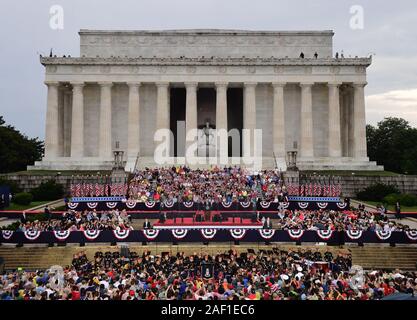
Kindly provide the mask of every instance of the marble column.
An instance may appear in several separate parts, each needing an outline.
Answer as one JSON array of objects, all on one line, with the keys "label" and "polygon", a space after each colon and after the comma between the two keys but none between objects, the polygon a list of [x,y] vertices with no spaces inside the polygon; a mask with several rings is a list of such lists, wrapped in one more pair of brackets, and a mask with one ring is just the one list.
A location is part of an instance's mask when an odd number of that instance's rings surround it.
[{"label": "marble column", "polygon": [[[197,129],[197,91],[198,83],[194,82],[186,83],[185,82],[186,90],[186,136],[188,135],[189,131]],[[185,141],[186,152],[187,148],[192,144],[196,142],[197,138],[191,141]]]},{"label": "marble column", "polygon": [[99,132],[99,157],[104,160],[112,160],[112,97],[111,92],[113,84],[112,82],[102,82],[99,83],[101,90],[100,109]]},{"label": "marble column", "polygon": [[284,91],[285,83],[273,83],[273,112],[273,151],[276,158],[281,158],[285,159],[286,155],[285,127],[285,116],[284,95]]},{"label": "marble column", "polygon": [[313,125],[312,102],[312,89],[313,83],[301,83],[301,117],[300,140],[300,158],[314,158],[313,132]]},{"label": "marble column", "polygon": [[133,83],[128,83],[129,89],[128,115],[128,158],[136,158],[140,152],[140,129],[139,125],[140,121],[140,89],[141,83],[135,83],[131,82]]},{"label": "marble column", "polygon": [[59,146],[58,138],[59,136],[59,121],[58,94],[58,90],[59,82],[45,82],[48,88],[47,103],[46,125],[45,140],[45,160],[54,159],[58,156]]},{"label": "marble column", "polygon": [[348,94],[345,89],[345,87],[341,93],[339,90],[341,97],[341,110],[342,118],[341,125],[342,147],[342,156],[344,157],[348,157],[349,155],[349,146],[348,148],[349,142],[349,113]]},{"label": "marble column", "polygon": [[73,96],[72,103],[73,101],[72,112],[71,140],[71,158],[82,158],[84,155],[84,98],[83,89],[85,84],[82,82],[75,82],[71,83],[73,87]]},{"label": "marble column", "polygon": [[243,130],[247,129],[250,130],[250,136],[243,134],[242,140],[243,156],[252,156],[254,153],[254,131],[256,128],[256,89],[257,83],[244,83],[244,94],[243,117]]},{"label": "marble column", "polygon": [[366,132],[366,125],[365,102],[365,96],[364,89],[367,83],[363,82],[364,83],[354,83],[354,99],[353,110],[354,116],[353,126],[354,146],[354,158],[361,160],[367,160],[367,155]]},{"label": "marble column", "polygon": [[[169,93],[169,82],[156,82],[157,90],[156,123],[156,130],[165,129],[170,130],[170,116]],[[158,142],[155,144],[157,145],[160,143]],[[169,154],[171,154],[170,151],[169,149]]]},{"label": "marble column", "polygon": [[[227,96],[228,82],[215,82],[216,90],[216,130],[220,130],[224,129],[228,133],[228,126],[227,103]],[[220,149],[222,144],[218,137],[217,142],[217,156],[224,156],[228,157],[228,146],[227,150],[223,150],[221,154]],[[227,147],[227,142],[226,145]]]},{"label": "marble column", "polygon": [[328,145],[328,151],[329,157],[340,158],[342,155],[342,142],[341,138],[340,115],[340,103],[339,88],[342,83],[328,83],[329,97],[328,130],[329,130]]},{"label": "marble column", "polygon": [[226,82],[217,82],[215,83],[216,89],[216,129],[223,129],[228,130],[228,126],[227,103],[227,95],[228,83]]}]

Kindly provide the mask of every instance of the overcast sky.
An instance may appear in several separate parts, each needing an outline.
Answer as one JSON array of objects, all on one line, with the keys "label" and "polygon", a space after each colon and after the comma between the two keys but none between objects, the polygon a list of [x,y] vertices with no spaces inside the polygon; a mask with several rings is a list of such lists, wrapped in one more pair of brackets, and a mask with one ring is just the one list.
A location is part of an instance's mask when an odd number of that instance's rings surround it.
[{"label": "overcast sky", "polygon": [[[368,69],[367,104],[367,122],[373,124],[387,116],[401,116],[417,127],[417,8],[415,0],[382,1],[372,0],[291,0],[287,1],[271,0],[93,0],[0,0],[0,114],[10,123],[31,137],[39,136],[43,140],[46,104],[46,87],[43,83],[45,69],[39,62],[39,53],[47,55],[52,47],[57,55],[79,56],[79,29],[166,29],[211,28],[269,30],[335,30],[335,52],[344,50],[346,56],[375,54],[373,65]],[[52,5],[61,5],[64,10],[64,30],[54,30],[50,28],[50,9]],[[350,10],[353,5],[361,5],[364,10],[364,29],[351,29],[350,24],[352,16]]]}]

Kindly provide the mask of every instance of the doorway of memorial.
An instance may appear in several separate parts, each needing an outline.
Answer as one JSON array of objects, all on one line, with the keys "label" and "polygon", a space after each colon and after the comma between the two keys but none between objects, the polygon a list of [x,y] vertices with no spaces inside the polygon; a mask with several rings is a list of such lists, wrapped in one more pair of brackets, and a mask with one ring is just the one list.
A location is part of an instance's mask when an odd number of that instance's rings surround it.
[{"label": "doorway of memorial", "polygon": [[[243,117],[243,88],[229,88],[227,92],[227,115],[228,131],[237,130],[240,138],[238,142],[233,141],[231,137],[228,138],[228,153],[229,157],[242,157],[242,139]],[[239,147],[237,151],[236,150],[238,148],[233,148],[233,143],[237,143]]]},{"label": "doorway of memorial", "polygon": [[[185,125],[186,114],[186,88],[170,88],[170,128],[174,136],[174,147],[172,152],[171,150],[171,155],[175,157],[185,157],[185,127],[183,129],[181,133],[181,123],[184,127]],[[180,134],[184,134],[184,139],[177,139]]]},{"label": "doorway of memorial", "polygon": [[198,142],[198,146],[197,153],[199,157],[214,157],[216,154],[216,140],[215,133],[214,129],[216,128],[216,90],[213,88],[199,88],[197,95],[197,126],[199,130]]}]

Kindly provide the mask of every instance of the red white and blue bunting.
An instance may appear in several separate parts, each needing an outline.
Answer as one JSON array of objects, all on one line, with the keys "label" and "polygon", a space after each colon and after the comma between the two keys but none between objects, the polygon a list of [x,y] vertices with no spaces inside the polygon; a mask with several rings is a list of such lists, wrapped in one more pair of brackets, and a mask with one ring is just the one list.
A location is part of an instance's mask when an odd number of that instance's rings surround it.
[{"label": "red white and blue bunting", "polygon": [[231,200],[230,202],[222,201],[222,204],[224,208],[230,208],[233,202]]},{"label": "red white and blue bunting", "polygon": [[244,208],[248,208],[250,206],[251,202],[250,201],[246,201],[244,202],[240,202],[240,205]]},{"label": "red white and blue bunting", "polygon": [[186,208],[190,208],[193,207],[194,204],[193,201],[187,201],[189,202],[185,202],[183,203]]},{"label": "red white and blue bunting", "polygon": [[328,240],[332,237],[333,233],[333,231],[331,230],[317,230],[317,235],[323,240]]},{"label": "red white and blue bunting", "polygon": [[386,240],[390,238],[392,233],[390,232],[392,231],[388,231],[378,230],[380,231],[376,231],[376,233],[377,237],[381,240]]},{"label": "red white and blue bunting", "polygon": [[300,230],[299,229],[295,230],[288,230],[288,233],[291,239],[297,240],[301,238],[303,235],[304,234],[304,230]]},{"label": "red white and blue bunting", "polygon": [[300,209],[306,209],[308,207],[309,203],[307,202],[299,202],[298,205]]},{"label": "red white and blue bunting", "polygon": [[53,231],[55,238],[62,241],[67,239],[69,237],[70,233],[70,231],[69,230],[65,230],[63,231]]},{"label": "red white and blue bunting", "polygon": [[106,204],[109,209],[113,209],[116,208],[117,204],[117,202],[107,202]]},{"label": "red white and blue bunting", "polygon": [[347,203],[343,202],[339,202],[341,203],[336,203],[337,207],[340,209],[345,209],[347,207]]},{"label": "red white and blue bunting", "polygon": [[89,240],[95,240],[100,234],[100,230],[87,230],[85,231],[84,232],[84,236]]},{"label": "red white and blue bunting", "polygon": [[187,235],[188,231],[187,229],[173,229],[172,231],[172,235],[177,239],[182,239]]},{"label": "red white and blue bunting", "polygon": [[231,229],[230,232],[233,238],[238,240],[242,239],[245,235],[246,234],[246,230],[244,229]]},{"label": "red white and blue bunting", "polygon": [[361,230],[347,230],[346,233],[349,238],[353,240],[357,240],[361,238],[363,233]]},{"label": "red white and blue bunting", "polygon": [[120,240],[123,240],[128,238],[130,234],[130,230],[128,229],[124,229],[126,230],[113,230],[113,232],[116,238]]},{"label": "red white and blue bunting", "polygon": [[165,201],[164,204],[166,208],[172,208],[174,205],[174,201],[171,199],[169,199]]},{"label": "red white and blue bunting", "polygon": [[417,230],[412,230],[410,231],[405,231],[406,235],[410,240],[415,241],[417,240]]},{"label": "red white and blue bunting", "polygon": [[215,229],[201,229],[201,233],[204,238],[207,239],[213,239],[215,236],[217,232],[217,230]]},{"label": "red white and blue bunting", "polygon": [[155,205],[155,201],[151,200],[150,201],[146,201],[145,204],[147,208],[153,208]]},{"label": "red white and blue bunting", "polygon": [[328,203],[324,202],[323,203],[319,202],[317,202],[317,206],[321,209],[325,209],[328,205]]},{"label": "red white and blue bunting", "polygon": [[270,202],[264,201],[262,201],[261,200],[260,205],[263,209],[266,209],[270,207]]},{"label": "red white and blue bunting", "polygon": [[145,237],[149,240],[153,240],[157,238],[159,234],[159,230],[153,229],[146,229],[148,230],[143,230],[143,233]]},{"label": "red white and blue bunting", "polygon": [[2,233],[3,238],[7,240],[8,240],[12,237],[14,232],[10,230],[3,230]]},{"label": "red white and blue bunting", "polygon": [[137,201],[132,199],[130,199],[126,201],[126,204],[127,208],[131,209],[135,208],[135,207],[137,203]]},{"label": "red white and blue bunting", "polygon": [[287,209],[290,205],[290,203],[288,202],[285,202],[281,203],[281,205],[283,209]]},{"label": "red white and blue bunting", "polygon": [[259,232],[262,238],[267,239],[267,240],[272,238],[275,234],[275,230],[273,229],[260,229]]},{"label": "red white and blue bunting", "polygon": [[40,231],[30,230],[29,231],[25,231],[24,234],[26,238],[26,239],[31,240],[35,240],[39,237],[41,233]]},{"label": "red white and blue bunting", "polygon": [[78,207],[79,203],[74,203],[70,202],[67,204],[69,209],[74,210]]},{"label": "red white and blue bunting", "polygon": [[98,203],[96,202],[88,202],[87,205],[89,209],[95,209],[98,205]]}]

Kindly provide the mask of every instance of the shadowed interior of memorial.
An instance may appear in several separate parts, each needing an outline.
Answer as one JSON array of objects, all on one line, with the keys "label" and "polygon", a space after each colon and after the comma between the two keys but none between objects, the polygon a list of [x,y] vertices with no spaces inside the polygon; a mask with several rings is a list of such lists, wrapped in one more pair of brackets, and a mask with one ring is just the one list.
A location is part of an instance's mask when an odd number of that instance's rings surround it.
[{"label": "shadowed interior of memorial", "polygon": [[[235,87],[227,89],[227,103],[228,107],[227,114],[227,122],[228,130],[234,129],[238,131],[240,137],[242,136],[243,120],[243,88]],[[232,143],[233,143],[232,139],[233,138],[229,137],[228,142],[228,153],[230,157],[242,157],[242,139],[239,140],[239,148],[240,152],[236,154],[233,153]]]},{"label": "shadowed interior of memorial", "polygon": [[178,122],[185,122],[186,118],[186,88],[171,88],[170,93],[170,128],[174,136],[174,141],[173,156],[178,157],[185,157],[185,144],[179,142],[178,135],[182,133],[185,137],[185,127],[183,132],[178,132]]}]

